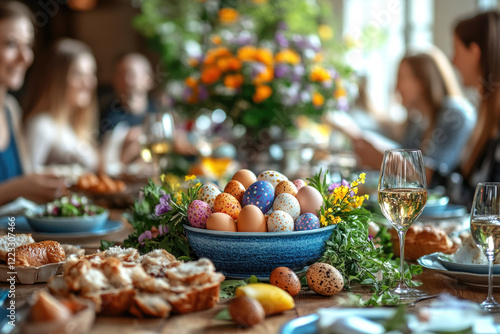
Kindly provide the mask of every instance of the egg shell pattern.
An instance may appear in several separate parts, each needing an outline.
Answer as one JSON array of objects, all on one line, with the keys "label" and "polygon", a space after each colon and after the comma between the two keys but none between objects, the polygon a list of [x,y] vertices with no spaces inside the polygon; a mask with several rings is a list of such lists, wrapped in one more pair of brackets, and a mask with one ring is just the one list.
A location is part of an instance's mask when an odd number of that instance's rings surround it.
[{"label": "egg shell pattern", "polygon": [[286,193],[284,193],[277,196],[273,204],[273,211],[278,211],[278,210],[286,212],[291,216],[293,220],[297,219],[299,217],[301,209],[300,205],[297,199],[293,195]]},{"label": "egg shell pattern", "polygon": [[237,219],[240,212],[242,208],[239,202],[232,195],[225,193],[220,193],[216,198],[214,204],[214,212],[220,212],[225,213],[232,217],[235,221]]},{"label": "egg shell pattern", "polygon": [[289,268],[285,267],[276,267],[271,273],[270,278],[270,284],[277,286],[284,290],[288,293],[293,297],[299,293],[301,289],[301,284],[299,279],[295,272]]},{"label": "egg shell pattern", "polygon": [[302,179],[297,179],[293,181],[293,183],[296,187],[298,192],[302,187],[306,186],[305,180],[304,182]]},{"label": "egg shell pattern", "polygon": [[317,293],[322,295],[329,296],[333,295],[339,292],[343,289],[344,285],[344,281],[342,276],[340,272],[334,267],[328,264],[324,263],[315,263],[309,267],[306,274],[307,279],[307,283],[311,289]]},{"label": "egg shell pattern", "polygon": [[245,191],[242,202],[243,206],[249,205],[249,204],[257,206],[265,215],[273,205],[274,197],[274,189],[270,182],[264,181],[258,181],[254,183]]},{"label": "egg shell pattern", "polygon": [[278,172],[274,171],[264,171],[259,175],[257,179],[260,181],[267,181],[271,183],[274,189],[281,181],[288,180],[288,178],[282,174]]},{"label": "egg shell pattern", "polygon": [[212,214],[212,210],[209,205],[209,204],[200,200],[194,200],[188,207],[187,213],[189,222],[192,227],[201,228],[206,228],[206,222],[208,217]]},{"label": "egg shell pattern", "polygon": [[244,196],[245,189],[242,184],[238,181],[234,180],[230,180],[227,184],[224,190],[224,192],[229,194],[236,198],[240,204],[242,202],[243,194]]},{"label": "egg shell pattern", "polygon": [[297,188],[291,181],[285,180],[286,181],[282,181],[276,186],[275,191],[275,195],[276,197],[281,194],[284,193],[288,193],[294,196],[296,195],[298,191]]},{"label": "egg shell pattern", "polygon": [[214,209],[214,203],[215,199],[221,192],[219,189],[214,186],[210,185],[205,185],[201,188],[200,188],[198,196],[199,200],[201,200],[207,203],[208,203],[212,210]]},{"label": "egg shell pattern", "polygon": [[300,215],[295,222],[295,231],[311,230],[315,229],[320,228],[320,225],[319,218],[315,215],[311,213],[306,213],[301,215]]},{"label": "egg shell pattern", "polygon": [[287,213],[283,211],[277,211],[273,212],[269,217],[267,222],[268,232],[289,232],[293,231],[294,225],[293,218]]}]

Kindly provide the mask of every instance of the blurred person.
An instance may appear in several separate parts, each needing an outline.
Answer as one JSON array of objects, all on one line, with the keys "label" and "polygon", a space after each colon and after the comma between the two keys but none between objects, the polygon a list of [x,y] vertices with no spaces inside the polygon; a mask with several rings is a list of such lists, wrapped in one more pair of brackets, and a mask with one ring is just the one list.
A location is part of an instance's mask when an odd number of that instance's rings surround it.
[{"label": "blurred person", "polygon": [[498,151],[500,147],[500,84],[500,13],[496,11],[489,11],[461,21],[456,24],[454,31],[454,52],[453,63],[461,74],[465,86],[476,88],[479,96],[478,120],[473,133],[463,152],[457,173],[450,181],[459,186],[460,191],[454,191],[457,196],[453,199],[470,207],[477,183],[487,181],[500,181],[500,155]]},{"label": "blurred person", "polygon": [[90,48],[80,41],[69,39],[62,39],[53,44],[32,74],[27,93],[24,120],[29,154],[34,170],[41,170],[51,165],[80,165],[89,170],[97,170],[99,166],[99,154],[95,145],[96,118],[97,114],[96,89],[97,84],[95,59]]},{"label": "blurred person", "polygon": [[[464,97],[457,79],[449,62],[441,51],[433,47],[429,51],[406,55],[400,63],[398,72],[396,89],[400,96],[402,105],[407,109],[408,116],[403,139],[394,146],[403,148],[418,149],[422,151],[427,169],[428,178],[435,178],[432,183],[428,179],[428,184],[438,185],[443,182],[443,178],[450,174],[459,164],[460,154],[472,132],[476,119],[476,114],[472,106]],[[371,140],[358,138],[353,140],[353,147],[362,165],[379,170],[383,156],[383,150],[373,145]]]},{"label": "blurred person", "polygon": [[32,14],[26,6],[14,1],[1,1],[0,6],[0,205],[6,204],[21,196],[40,203],[49,201],[62,195],[65,189],[63,180],[53,175],[42,175],[32,174],[20,124],[21,110],[16,100],[8,94],[9,90],[19,90],[23,84],[26,71],[32,63],[33,59],[32,47],[34,39],[34,27],[32,21]]}]

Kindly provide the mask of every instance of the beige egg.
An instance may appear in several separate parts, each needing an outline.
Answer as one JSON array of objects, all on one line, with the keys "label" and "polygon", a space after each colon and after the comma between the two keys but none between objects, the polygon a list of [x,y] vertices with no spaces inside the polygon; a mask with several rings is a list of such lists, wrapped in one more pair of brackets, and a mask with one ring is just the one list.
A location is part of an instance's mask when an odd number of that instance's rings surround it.
[{"label": "beige egg", "polygon": [[308,286],[314,291],[319,294],[327,296],[331,296],[343,290],[344,285],[344,281],[341,273],[334,267],[328,264],[324,263],[313,263],[308,269],[306,274]]},{"label": "beige egg", "polygon": [[206,222],[206,228],[209,230],[226,231],[233,232],[237,232],[236,223],[232,217],[227,214],[219,212],[211,214],[208,218]]},{"label": "beige egg", "polygon": [[296,196],[297,192],[298,192],[297,188],[293,183],[293,182],[287,180],[283,180],[285,181],[282,181],[276,186],[275,191],[275,197],[283,193],[288,193],[292,195],[292,196]]},{"label": "beige egg", "polygon": [[299,217],[301,210],[300,204],[296,198],[292,195],[288,193],[283,193],[277,196],[273,204],[273,211],[277,211],[280,210],[286,212],[291,216],[294,221]]},{"label": "beige egg", "polygon": [[268,170],[270,171],[265,171],[260,174],[259,175],[257,179],[260,181],[266,181],[271,183],[274,188],[281,182],[288,179],[287,177],[280,173],[275,171],[272,171]]},{"label": "beige egg", "polygon": [[323,197],[319,191],[311,186],[303,186],[298,192],[296,196],[301,208],[301,214],[308,213],[312,213],[318,216],[317,210],[321,210],[319,209],[324,205]]},{"label": "beige egg", "polygon": [[249,186],[257,181],[257,178],[255,174],[251,171],[247,169],[241,169],[235,173],[232,178],[232,180],[235,180],[241,183],[246,190]]},{"label": "beige egg", "polygon": [[292,217],[286,212],[278,210],[273,212],[269,217],[267,221],[267,228],[269,232],[292,232],[294,229],[294,222]]},{"label": "beige egg", "polygon": [[267,228],[266,221],[265,217],[261,210],[256,206],[252,205],[246,205],[241,211],[238,218],[237,222],[237,226],[238,232],[267,232]]}]

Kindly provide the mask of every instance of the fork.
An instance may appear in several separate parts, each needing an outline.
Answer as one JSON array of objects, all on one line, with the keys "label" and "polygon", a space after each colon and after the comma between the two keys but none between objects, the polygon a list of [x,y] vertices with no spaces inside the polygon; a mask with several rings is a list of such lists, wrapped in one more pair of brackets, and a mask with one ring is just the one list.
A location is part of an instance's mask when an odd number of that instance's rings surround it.
[{"label": "fork", "polygon": [[439,296],[440,295],[428,295],[417,298],[412,302],[405,305],[408,307],[414,307],[416,303],[420,302],[421,301],[435,298]]}]

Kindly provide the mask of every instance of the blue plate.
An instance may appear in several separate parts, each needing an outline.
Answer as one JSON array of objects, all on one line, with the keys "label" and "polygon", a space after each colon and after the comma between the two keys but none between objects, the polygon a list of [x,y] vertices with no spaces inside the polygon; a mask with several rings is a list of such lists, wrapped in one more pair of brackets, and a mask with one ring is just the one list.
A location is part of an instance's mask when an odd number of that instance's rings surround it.
[{"label": "blue plate", "polygon": [[31,228],[37,232],[61,233],[90,232],[101,229],[108,219],[109,211],[105,210],[103,213],[92,216],[70,217],[38,217],[35,212],[26,212],[26,218]]},{"label": "blue plate", "polygon": [[428,201],[427,202],[422,213],[423,216],[428,215],[435,215],[443,213],[447,208],[449,201],[449,197],[445,196]]},{"label": "blue plate", "polygon": [[[464,272],[487,275],[489,269],[487,264],[466,264],[453,262],[448,259],[442,255],[437,255],[437,259],[440,264],[448,270],[453,271]],[[493,265],[493,274],[500,275],[500,265]]]},{"label": "blue plate", "polygon": [[466,215],[468,212],[466,207],[459,205],[449,204],[445,206],[443,210],[434,210],[428,211],[426,212],[425,208],[420,218],[438,219],[455,218],[461,217]]}]

